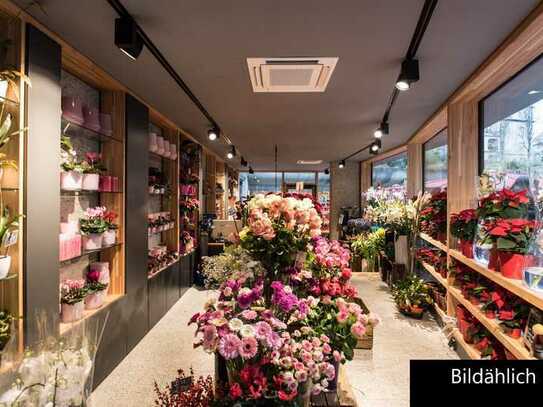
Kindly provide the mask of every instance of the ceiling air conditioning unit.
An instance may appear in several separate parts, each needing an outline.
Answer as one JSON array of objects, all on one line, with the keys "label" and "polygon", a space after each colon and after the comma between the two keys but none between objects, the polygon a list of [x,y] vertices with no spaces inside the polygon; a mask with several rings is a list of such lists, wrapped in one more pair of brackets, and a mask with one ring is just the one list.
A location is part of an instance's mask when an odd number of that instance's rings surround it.
[{"label": "ceiling air conditioning unit", "polygon": [[247,58],[247,63],[251,82],[254,92],[324,92],[336,65],[338,60],[338,57],[317,58],[314,57],[310,58]]}]

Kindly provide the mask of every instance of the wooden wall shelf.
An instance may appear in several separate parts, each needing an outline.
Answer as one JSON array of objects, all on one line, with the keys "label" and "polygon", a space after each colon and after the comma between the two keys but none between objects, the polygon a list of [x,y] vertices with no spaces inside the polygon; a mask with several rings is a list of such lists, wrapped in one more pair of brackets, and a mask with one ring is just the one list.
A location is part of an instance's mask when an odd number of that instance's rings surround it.
[{"label": "wooden wall shelf", "polygon": [[449,285],[446,279],[440,274],[436,271],[434,267],[424,262],[420,262],[423,267],[445,288],[448,288]]},{"label": "wooden wall shelf", "polygon": [[60,323],[60,334],[63,335],[67,334],[70,330],[81,325],[85,321],[103,311],[104,311],[113,304],[119,300],[124,297],[124,295],[114,294],[108,294],[104,303],[100,308],[92,310],[85,310],[83,318],[79,320],[72,323]]},{"label": "wooden wall shelf", "polygon": [[439,241],[435,239],[424,233],[420,233],[420,238],[426,242],[443,251],[447,252],[448,248],[446,244]]},{"label": "wooden wall shelf", "polygon": [[479,351],[473,346],[465,342],[464,338],[460,332],[457,328],[453,328],[452,335],[456,341],[457,344],[463,349],[470,359],[474,360],[478,360],[481,359],[481,355]]}]

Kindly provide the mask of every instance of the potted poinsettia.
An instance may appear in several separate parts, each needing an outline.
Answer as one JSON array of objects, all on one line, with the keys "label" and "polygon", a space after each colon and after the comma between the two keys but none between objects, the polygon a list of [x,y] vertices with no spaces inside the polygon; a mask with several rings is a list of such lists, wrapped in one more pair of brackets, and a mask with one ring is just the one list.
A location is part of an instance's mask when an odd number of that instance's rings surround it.
[{"label": "potted poinsettia", "polygon": [[486,195],[479,200],[479,207],[478,209],[480,218],[499,218],[508,219],[523,218],[527,217],[529,200],[527,190],[516,192],[505,188],[503,189]]},{"label": "potted poinsettia", "polygon": [[100,173],[106,169],[101,162],[101,154],[96,152],[85,152],[85,160],[81,164],[83,172],[82,187],[84,190],[95,191],[99,190]]},{"label": "potted poinsettia", "polygon": [[61,176],[60,180],[61,184],[61,189],[68,191],[77,191],[82,189],[83,174],[82,176],[83,169],[77,159],[77,154],[73,146],[69,137],[65,135],[61,135]]},{"label": "potted poinsettia", "polygon": [[118,229],[118,225],[114,223],[118,215],[113,211],[108,210],[104,213],[103,217],[106,224],[107,229],[103,235],[103,244],[106,246],[112,245],[116,243],[116,230]]},{"label": "potted poinsettia", "polygon": [[76,280],[64,280],[61,284],[60,291],[61,289],[61,319],[63,323],[75,322],[83,317],[84,305],[84,300],[87,295],[87,290],[85,286],[85,280],[81,279]]},{"label": "potted poinsettia", "polygon": [[451,235],[458,239],[458,244],[461,252],[468,258],[473,258],[473,242],[476,234],[478,218],[477,211],[473,209],[465,209],[456,214],[452,214],[450,218]]},{"label": "potted poinsettia", "polygon": [[96,207],[94,208],[88,208],[80,219],[80,230],[83,235],[83,245],[85,250],[91,250],[100,249],[103,244],[103,238],[104,232],[109,228],[104,218],[104,214],[107,208],[103,207]]},{"label": "potted poinsettia", "polygon": [[108,284],[100,282],[100,273],[95,271],[89,271],[87,274],[87,279],[85,287],[87,294],[84,300],[85,309],[96,309],[101,307],[104,303],[107,296],[107,292]]},{"label": "potted poinsettia", "polygon": [[487,239],[493,243],[497,250],[501,273],[508,278],[520,280],[523,278],[522,271],[524,266],[533,263],[533,257],[527,255],[528,247],[536,225],[534,221],[523,219],[499,219],[492,221],[487,221],[485,224]]}]

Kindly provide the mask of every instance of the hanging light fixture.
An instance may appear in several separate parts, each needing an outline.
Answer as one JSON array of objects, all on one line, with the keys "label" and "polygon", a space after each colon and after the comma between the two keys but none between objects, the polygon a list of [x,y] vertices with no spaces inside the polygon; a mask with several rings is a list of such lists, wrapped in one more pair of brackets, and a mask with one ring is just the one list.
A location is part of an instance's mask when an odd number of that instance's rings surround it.
[{"label": "hanging light fixture", "polygon": [[243,156],[242,156],[240,160],[240,163],[242,167],[247,167],[248,164],[246,160],[245,160]]},{"label": "hanging light fixture", "polygon": [[137,30],[137,26],[131,18],[125,17],[115,19],[115,34],[114,41],[116,46],[131,59],[136,60],[140,54],[143,48],[143,41]]},{"label": "hanging light fixture", "polygon": [[236,156],[236,153],[235,146],[232,145],[231,149],[227,154],[227,158],[231,160],[232,159]]},{"label": "hanging light fixture", "polygon": [[330,173],[330,171],[327,167],[324,171],[324,174],[329,175]]},{"label": "hanging light fixture", "polygon": [[376,139],[370,146],[370,154],[376,155],[379,151],[381,148],[381,141],[380,139]]},{"label": "hanging light fixture", "polygon": [[341,160],[338,166],[338,168],[343,169],[345,166],[345,160]]},{"label": "hanging light fixture", "polygon": [[419,65],[418,60],[414,59],[405,59],[402,63],[401,68],[401,72],[396,82],[395,87],[400,91],[405,91],[410,89],[411,84],[416,82],[420,79],[419,72]]},{"label": "hanging light fixture", "polygon": [[375,130],[374,135],[375,138],[379,139],[383,137],[384,135],[388,135],[389,133],[389,124],[386,122],[382,122],[379,127],[379,128]]},{"label": "hanging light fixture", "polygon": [[208,130],[208,138],[210,141],[214,141],[218,139],[220,132],[220,131],[218,128],[214,127]]}]

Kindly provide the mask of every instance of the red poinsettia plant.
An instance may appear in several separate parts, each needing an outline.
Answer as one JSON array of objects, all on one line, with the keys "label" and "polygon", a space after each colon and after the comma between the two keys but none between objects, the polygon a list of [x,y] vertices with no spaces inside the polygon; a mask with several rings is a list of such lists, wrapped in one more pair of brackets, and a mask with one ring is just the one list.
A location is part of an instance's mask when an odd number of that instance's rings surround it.
[{"label": "red poinsettia plant", "polygon": [[435,238],[439,238],[444,239],[443,235],[445,234],[447,226],[447,191],[445,190],[433,194],[427,207],[421,211],[420,215],[421,221],[421,231]]},{"label": "red poinsettia plant", "polygon": [[534,221],[523,219],[497,219],[485,222],[486,240],[496,245],[497,251],[510,252],[522,254],[526,254],[536,225]]},{"label": "red poinsettia plant", "polygon": [[475,237],[476,233],[478,219],[478,215],[476,209],[466,209],[451,215],[450,220],[451,234],[460,240],[467,241],[473,241]]},{"label": "red poinsettia plant", "polygon": [[498,218],[512,219],[517,218],[522,218],[526,217],[528,210],[528,205],[530,201],[527,194],[527,190],[515,192],[509,189],[502,189],[502,190],[491,193],[480,199],[479,204],[479,216],[483,218],[493,217]]}]

